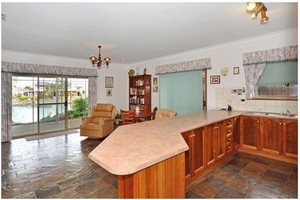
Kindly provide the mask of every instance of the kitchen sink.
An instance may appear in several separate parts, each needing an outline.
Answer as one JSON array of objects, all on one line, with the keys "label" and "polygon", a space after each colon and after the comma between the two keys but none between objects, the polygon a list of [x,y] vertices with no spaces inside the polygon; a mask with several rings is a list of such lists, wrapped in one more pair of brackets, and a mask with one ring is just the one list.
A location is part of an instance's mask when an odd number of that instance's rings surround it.
[{"label": "kitchen sink", "polygon": [[257,115],[263,115],[270,116],[274,116],[283,117],[281,116],[288,117],[298,117],[298,115],[294,114],[288,114],[290,115],[278,113],[263,112],[245,112],[247,113]]}]

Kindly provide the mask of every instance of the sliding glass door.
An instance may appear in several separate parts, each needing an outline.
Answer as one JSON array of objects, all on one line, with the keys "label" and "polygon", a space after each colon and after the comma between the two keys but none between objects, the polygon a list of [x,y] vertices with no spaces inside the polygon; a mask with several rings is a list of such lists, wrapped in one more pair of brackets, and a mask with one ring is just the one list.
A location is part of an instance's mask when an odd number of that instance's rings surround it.
[{"label": "sliding glass door", "polygon": [[66,82],[67,84],[66,78],[52,77],[38,77],[38,117],[39,121],[38,128],[40,133],[64,130],[66,129],[66,112],[67,108],[66,97]]},{"label": "sliding glass door", "polygon": [[13,94],[12,111],[12,137],[15,138],[36,134],[40,134],[70,129],[75,128],[79,128],[82,116],[87,115],[88,100],[87,102],[88,94],[88,80],[86,79],[59,77],[37,76],[13,76],[12,84],[13,86],[12,90]]}]

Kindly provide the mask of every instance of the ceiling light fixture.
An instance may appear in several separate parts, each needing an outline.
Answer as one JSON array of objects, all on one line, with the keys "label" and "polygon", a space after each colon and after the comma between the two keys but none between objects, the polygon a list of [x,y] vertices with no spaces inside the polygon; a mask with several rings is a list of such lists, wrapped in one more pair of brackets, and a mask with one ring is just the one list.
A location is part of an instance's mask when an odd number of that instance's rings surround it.
[{"label": "ceiling light fixture", "polygon": [[265,3],[257,2],[248,2],[246,8],[247,12],[250,13],[251,13],[251,17],[252,19],[256,19],[259,13],[261,13],[261,19],[260,23],[262,24],[266,24],[267,23],[269,19],[266,14],[267,9],[264,4]]},{"label": "ceiling light fixture", "polygon": [[101,69],[102,62],[106,64],[107,68],[108,68],[110,62],[111,64],[111,58],[109,57],[105,57],[102,61],[101,56],[101,45],[98,45],[99,51],[98,59],[95,55],[94,57],[94,55],[89,58],[93,65],[93,67],[94,67],[96,63],[96,65],[98,69]]}]

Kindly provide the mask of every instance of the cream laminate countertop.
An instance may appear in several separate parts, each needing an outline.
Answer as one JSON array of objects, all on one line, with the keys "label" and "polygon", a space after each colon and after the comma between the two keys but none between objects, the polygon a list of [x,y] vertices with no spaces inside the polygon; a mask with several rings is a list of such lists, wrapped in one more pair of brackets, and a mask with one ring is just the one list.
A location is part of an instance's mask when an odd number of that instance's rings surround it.
[{"label": "cream laminate countertop", "polygon": [[187,115],[164,119],[149,121],[130,125],[120,126],[113,132],[89,154],[89,158],[111,173],[117,175],[126,175],[131,174],[171,157],[188,150],[188,147],[181,135],[182,132],[188,131],[230,118],[240,115],[243,112],[233,111],[207,111],[207,112],[191,114]]}]

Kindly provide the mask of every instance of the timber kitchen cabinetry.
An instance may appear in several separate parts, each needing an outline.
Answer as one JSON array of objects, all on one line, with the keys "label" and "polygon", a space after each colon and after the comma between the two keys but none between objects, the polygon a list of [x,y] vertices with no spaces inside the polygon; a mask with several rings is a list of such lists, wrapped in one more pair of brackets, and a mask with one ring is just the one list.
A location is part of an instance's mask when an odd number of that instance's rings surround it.
[{"label": "timber kitchen cabinetry", "polygon": [[297,139],[298,131],[297,125],[298,125],[297,119],[287,119],[271,117],[266,117],[248,116],[244,115],[240,117],[240,128],[241,134],[240,144],[242,148],[258,150],[256,151],[265,153],[269,155],[282,156],[277,158],[287,157],[297,158],[298,138]]},{"label": "timber kitchen cabinetry", "polygon": [[247,116],[241,116],[240,124],[241,132],[240,137],[241,135],[240,141],[241,139],[241,146],[246,147],[252,149],[258,150],[259,137],[260,129],[260,119],[259,117]]},{"label": "timber kitchen cabinetry", "polygon": [[[202,173],[206,169],[226,157],[226,155],[231,155],[234,151],[233,147],[234,129],[234,118],[229,119],[220,122],[214,123],[206,126],[182,133],[182,136],[189,147],[189,150],[185,152],[185,179],[188,184],[191,180],[191,179],[196,177]],[[235,119],[238,121],[238,117]]]},{"label": "timber kitchen cabinetry", "polygon": [[182,135],[185,141],[189,147],[189,150],[185,152],[185,174],[186,180],[190,179],[193,176],[197,174],[203,170],[204,168],[204,130],[203,128],[200,128],[182,133]]}]

